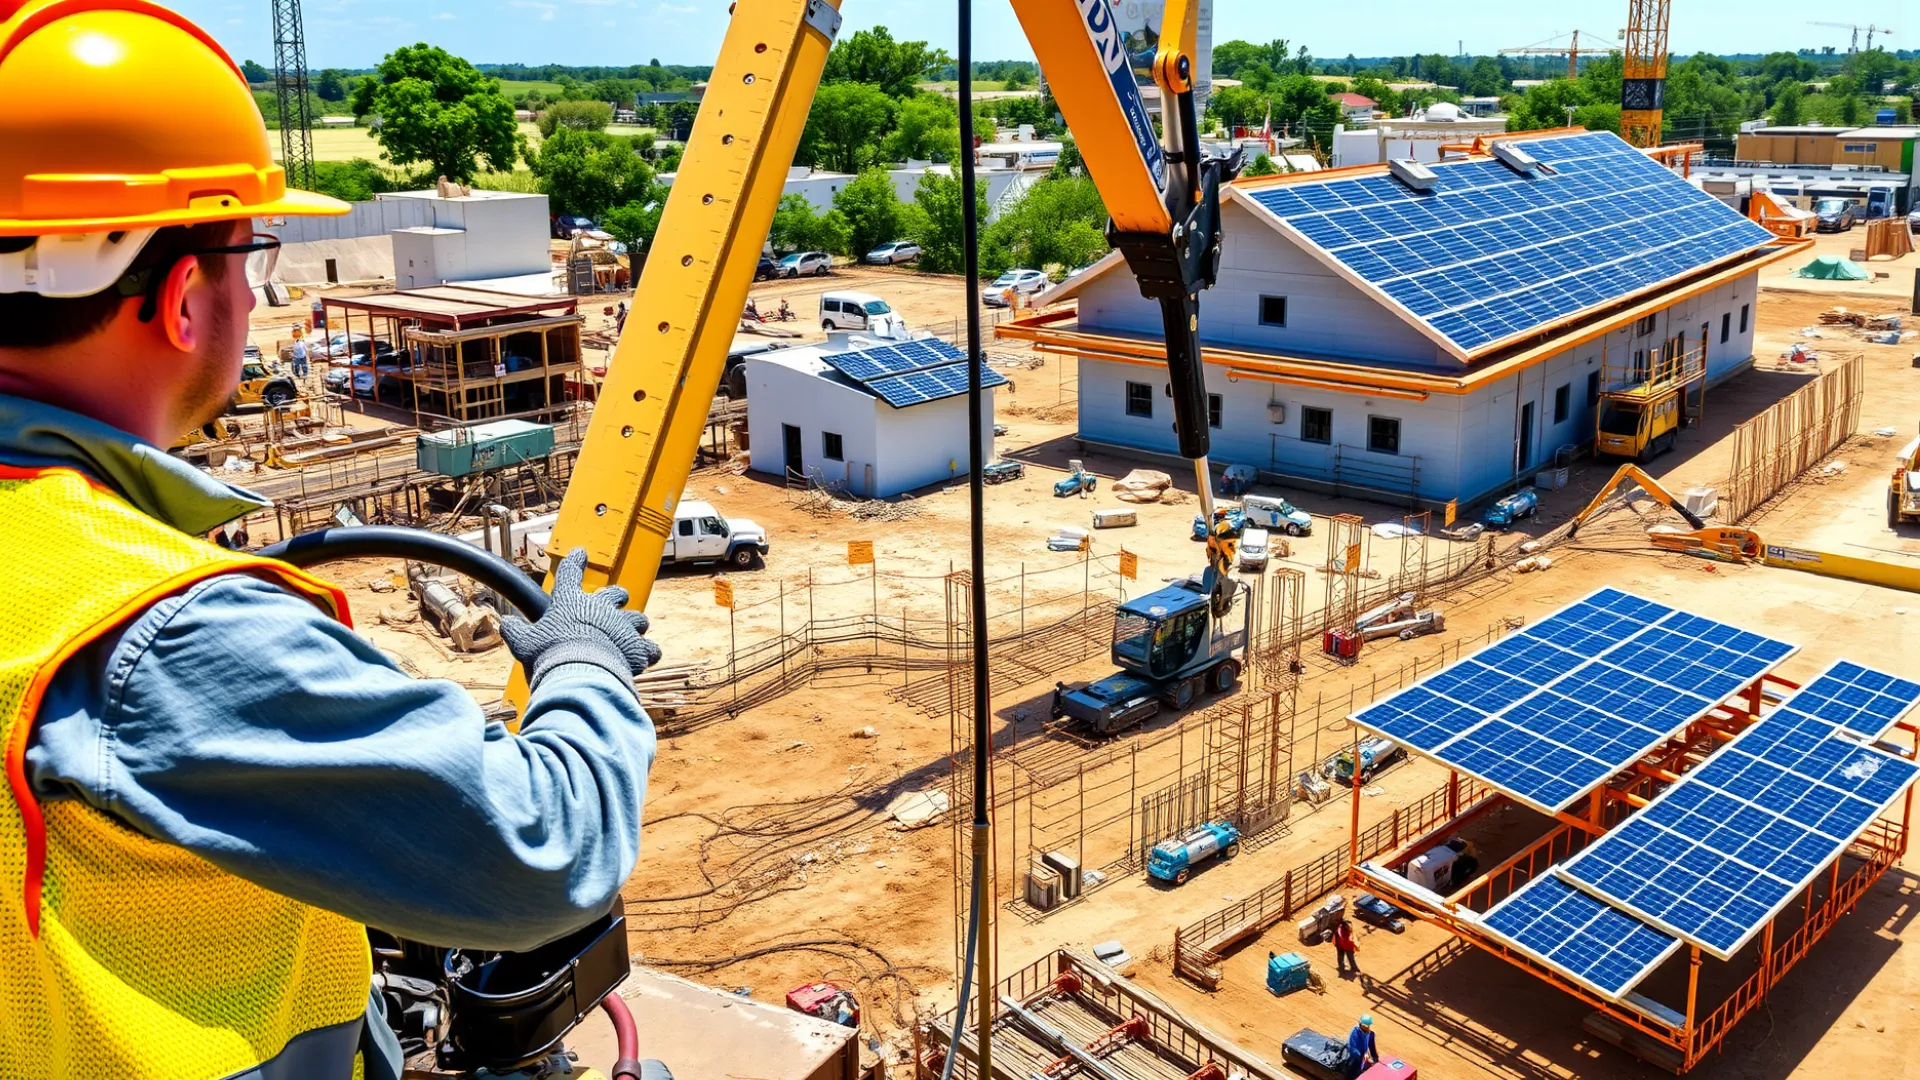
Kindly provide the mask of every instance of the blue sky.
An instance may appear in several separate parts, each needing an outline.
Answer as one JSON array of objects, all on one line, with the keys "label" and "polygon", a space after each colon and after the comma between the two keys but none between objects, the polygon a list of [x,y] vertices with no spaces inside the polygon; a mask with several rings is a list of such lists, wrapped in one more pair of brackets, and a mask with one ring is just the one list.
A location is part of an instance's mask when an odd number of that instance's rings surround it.
[{"label": "blue sky", "polygon": [[[544,64],[711,63],[726,25],[726,0],[305,0],[309,56],[312,66],[369,67],[395,46],[426,40],[477,62]],[[1287,38],[1324,57],[1456,52],[1462,42],[1469,54],[1532,44],[1580,27],[1585,34],[1616,35],[1625,21],[1626,0],[1570,0],[1497,9],[1487,5],[1447,5],[1431,0],[1370,0],[1361,19],[1350,5],[1274,0],[1215,0],[1215,40]],[[1846,45],[1846,31],[1809,25],[1807,16],[1825,13],[1781,0],[1690,0],[1673,6],[1673,51],[1758,52]],[[272,64],[269,0],[171,0],[171,4],[206,27],[238,58]],[[954,4],[947,0],[844,0],[848,31],[884,23],[899,37],[920,37],[951,50],[955,41]],[[1006,0],[975,0],[975,50],[979,59],[1032,57]]]}]

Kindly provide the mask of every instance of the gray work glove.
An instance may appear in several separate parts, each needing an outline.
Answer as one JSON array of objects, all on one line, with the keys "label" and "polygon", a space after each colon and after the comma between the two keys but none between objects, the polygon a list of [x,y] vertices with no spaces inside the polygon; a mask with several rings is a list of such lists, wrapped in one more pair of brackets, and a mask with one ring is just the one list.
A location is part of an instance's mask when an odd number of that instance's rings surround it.
[{"label": "gray work glove", "polygon": [[650,626],[646,614],[621,610],[629,597],[627,589],[611,585],[590,595],[583,590],[583,578],[588,559],[586,549],[576,547],[556,568],[549,609],[537,622],[530,623],[517,615],[506,618],[501,630],[511,654],[526,668],[530,686],[536,686],[547,672],[560,665],[570,663],[590,663],[629,681],[660,660],[661,649],[643,636]]}]

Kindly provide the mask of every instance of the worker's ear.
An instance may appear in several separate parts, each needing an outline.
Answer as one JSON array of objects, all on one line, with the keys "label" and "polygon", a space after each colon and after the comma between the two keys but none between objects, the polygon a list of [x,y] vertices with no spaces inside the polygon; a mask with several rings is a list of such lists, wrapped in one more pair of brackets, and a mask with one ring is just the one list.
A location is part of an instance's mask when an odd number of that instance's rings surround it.
[{"label": "worker's ear", "polygon": [[158,302],[158,311],[162,325],[170,343],[179,351],[192,352],[198,344],[198,338],[203,331],[189,306],[190,288],[201,272],[196,256],[185,256],[171,266],[160,290]]}]

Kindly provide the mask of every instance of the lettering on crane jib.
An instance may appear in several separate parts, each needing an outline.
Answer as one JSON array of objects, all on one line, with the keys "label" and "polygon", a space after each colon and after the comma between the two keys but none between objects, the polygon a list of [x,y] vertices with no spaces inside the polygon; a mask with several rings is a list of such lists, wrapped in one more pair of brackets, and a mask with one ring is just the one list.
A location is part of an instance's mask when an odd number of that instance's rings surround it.
[{"label": "lettering on crane jib", "polygon": [[1129,62],[1123,39],[1115,23],[1109,0],[1076,0],[1083,22],[1133,135],[1138,150],[1156,187],[1165,188],[1166,168],[1164,153],[1156,135]]}]

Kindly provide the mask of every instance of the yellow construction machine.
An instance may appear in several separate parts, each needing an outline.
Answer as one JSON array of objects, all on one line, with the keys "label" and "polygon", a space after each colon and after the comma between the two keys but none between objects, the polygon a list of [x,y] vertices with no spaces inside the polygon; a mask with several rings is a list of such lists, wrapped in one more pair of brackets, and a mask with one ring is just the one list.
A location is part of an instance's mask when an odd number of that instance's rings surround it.
[{"label": "yellow construction machine", "polygon": [[1887,504],[1889,529],[1897,529],[1900,524],[1920,521],[1920,438],[1916,438],[1902,450],[1899,462],[1893,471],[1890,480]]},{"label": "yellow construction machine", "polygon": [[1604,510],[1611,499],[1630,484],[1687,520],[1688,530],[1656,525],[1647,530],[1647,539],[1655,548],[1737,564],[1755,563],[1920,593],[1920,568],[1776,543],[1768,543],[1758,531],[1737,525],[1709,525],[1651,476],[1633,464],[1622,466],[1581,513],[1569,524],[1568,539],[1576,538],[1581,527]]}]

